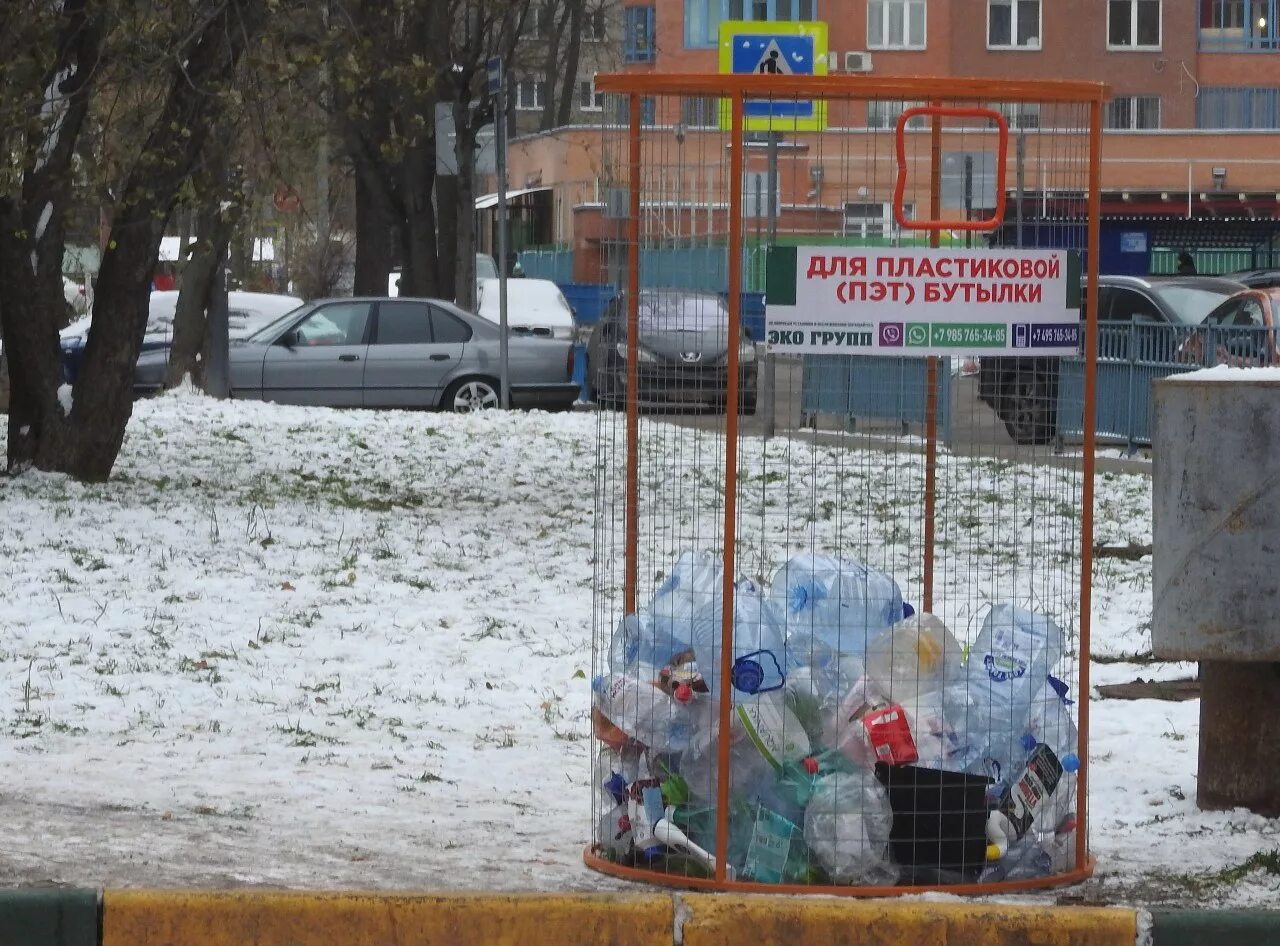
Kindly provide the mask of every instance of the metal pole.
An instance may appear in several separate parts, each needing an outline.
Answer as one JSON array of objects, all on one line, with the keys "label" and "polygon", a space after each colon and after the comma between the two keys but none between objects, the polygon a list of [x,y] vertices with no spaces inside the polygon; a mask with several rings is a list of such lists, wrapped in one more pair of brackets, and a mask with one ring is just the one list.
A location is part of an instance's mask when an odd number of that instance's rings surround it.
[{"label": "metal pole", "polygon": [[507,104],[505,68],[501,69],[498,84],[498,98],[495,110],[495,145],[496,153],[498,248],[500,352],[499,365],[501,406],[505,409],[510,407],[509,350],[508,308],[507,290],[508,248],[506,189],[507,159]]},{"label": "metal pole", "polygon": [[1026,137],[1025,132],[1020,132],[1017,139],[1016,152],[1016,232],[1017,246],[1020,248],[1024,247],[1024,229],[1023,202],[1025,191],[1025,171]]},{"label": "metal pole", "polygon": [[[939,357],[930,355],[926,361],[926,378],[924,536],[922,588],[924,610],[930,614],[933,609],[936,526],[937,464],[937,426],[939,373]],[[930,160],[930,220],[939,220],[941,213],[942,134],[940,118],[935,114],[931,119]],[[929,231],[929,246],[935,250],[940,246],[940,231],[935,227]],[[941,103],[934,101],[929,104],[936,106]]]},{"label": "metal pole", "polygon": [[225,248],[219,254],[214,275],[208,310],[208,336],[209,340],[208,359],[205,368],[205,390],[209,396],[223,400],[229,396],[229,343],[226,253]]},{"label": "metal pole", "polygon": [[[965,221],[972,219],[973,201],[973,160],[971,155],[965,155],[964,160],[963,183]],[[965,245],[969,248],[972,244],[972,231],[966,230],[965,235]]]}]

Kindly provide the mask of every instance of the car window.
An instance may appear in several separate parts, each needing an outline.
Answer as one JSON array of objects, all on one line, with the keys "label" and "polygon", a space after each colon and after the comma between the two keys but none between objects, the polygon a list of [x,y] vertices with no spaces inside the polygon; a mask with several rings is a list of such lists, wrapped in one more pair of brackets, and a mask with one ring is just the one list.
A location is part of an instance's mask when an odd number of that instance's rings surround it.
[{"label": "car window", "polygon": [[466,323],[454,316],[436,307],[431,307],[431,320],[433,328],[434,340],[436,344],[453,344],[464,343],[470,340],[472,336],[472,330]]},{"label": "car window", "polygon": [[1159,286],[1156,290],[1180,323],[1188,325],[1198,324],[1216,307],[1225,301],[1234,292],[1230,287],[1176,286]]},{"label": "car window", "polygon": [[381,302],[379,306],[375,344],[387,345],[404,344],[428,344],[432,342],[431,325],[428,304],[420,302]]},{"label": "car window", "polygon": [[1111,304],[1105,316],[1106,320],[1127,322],[1132,321],[1151,323],[1165,321],[1154,301],[1142,294],[1130,289],[1117,287],[1112,290],[1112,299]]},{"label": "car window", "polygon": [[640,297],[639,320],[642,329],[650,331],[690,331],[694,332],[721,331],[727,328],[728,318],[727,310],[718,296],[675,293],[656,293]]},{"label": "car window", "polygon": [[370,307],[368,302],[346,302],[325,306],[306,317],[295,329],[296,344],[300,346],[335,345],[358,345],[363,343]]},{"label": "car window", "polygon": [[1256,298],[1247,297],[1242,299],[1233,299],[1216,309],[1204,319],[1204,324],[1208,325],[1229,326],[1260,326],[1265,325],[1261,303]]}]

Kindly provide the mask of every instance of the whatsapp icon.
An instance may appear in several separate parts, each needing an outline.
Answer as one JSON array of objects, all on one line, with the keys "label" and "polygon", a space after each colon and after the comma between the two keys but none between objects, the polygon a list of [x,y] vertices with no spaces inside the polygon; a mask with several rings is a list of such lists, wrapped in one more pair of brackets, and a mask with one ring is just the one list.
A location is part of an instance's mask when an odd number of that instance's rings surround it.
[{"label": "whatsapp icon", "polygon": [[929,343],[930,332],[928,323],[908,323],[906,330],[906,345],[911,346],[927,346]]}]

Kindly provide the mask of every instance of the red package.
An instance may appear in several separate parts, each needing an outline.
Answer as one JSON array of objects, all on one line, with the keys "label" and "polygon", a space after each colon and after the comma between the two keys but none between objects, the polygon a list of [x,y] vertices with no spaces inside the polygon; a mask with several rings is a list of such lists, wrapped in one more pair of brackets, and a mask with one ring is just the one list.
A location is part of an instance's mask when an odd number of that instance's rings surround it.
[{"label": "red package", "polygon": [[893,765],[908,764],[918,761],[918,752],[912,736],[906,713],[900,705],[895,703],[867,713],[861,718],[877,761]]}]

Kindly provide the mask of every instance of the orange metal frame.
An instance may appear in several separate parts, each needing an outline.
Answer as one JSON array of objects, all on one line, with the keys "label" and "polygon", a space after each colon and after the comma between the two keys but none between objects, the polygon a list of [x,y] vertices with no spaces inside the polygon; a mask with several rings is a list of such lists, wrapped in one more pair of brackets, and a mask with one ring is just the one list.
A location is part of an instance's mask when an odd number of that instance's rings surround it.
[{"label": "orange metal frame", "polygon": [[[985,108],[956,108],[931,104],[905,109],[898,119],[895,132],[896,176],[893,197],[893,213],[898,225],[907,230],[926,230],[934,234],[930,245],[937,246],[936,235],[943,229],[965,231],[992,231],[1003,223],[1005,210],[1006,158],[1009,137],[1007,120],[998,112]],[[940,209],[931,198],[930,220],[912,220],[905,215],[904,201],[908,172],[906,148],[906,128],[910,119],[917,116],[930,116],[933,136],[936,141],[940,129],[939,120],[946,117],[984,118],[997,123],[998,141],[996,156],[995,207],[991,216],[983,220],[953,219],[939,220]],[[932,166],[931,190],[938,186],[939,167]]]},{"label": "orange metal frame", "polygon": [[[600,857],[588,845],[583,856],[588,867],[620,878],[672,887],[753,893],[814,894],[878,897],[936,891],[964,895],[1037,890],[1077,883],[1092,875],[1096,861],[1088,854],[1087,816],[1092,550],[1095,450],[1096,370],[1101,141],[1101,110],[1108,91],[1102,83],[1043,81],[1004,82],[985,79],[919,77],[801,76],[607,74],[596,77],[596,91],[629,96],[628,162],[629,194],[627,287],[628,356],[624,605],[630,614],[637,608],[639,412],[637,398],[637,370],[641,163],[641,95],[711,95],[730,98],[729,246],[742,245],[743,112],[745,98],[765,95],[810,98],[933,100],[930,105],[906,111],[897,130],[898,178],[895,193],[895,215],[899,214],[904,183],[903,128],[911,114],[931,115],[931,221],[917,221],[914,229],[931,229],[930,245],[937,247],[940,229],[966,229],[940,219],[941,117],[976,116],[996,119],[1001,134],[997,223],[1003,218],[1003,176],[1008,127],[1002,116],[990,110],[944,108],[937,101],[940,86],[949,101],[1063,102],[1089,105],[1088,266],[1084,432],[1081,537],[1080,606],[1079,747],[1075,868],[1068,872],[1031,880],[975,884],[876,887],[769,884],[729,880],[727,873],[728,826],[731,705],[728,687],[722,687],[718,710],[718,757],[716,865],[715,878],[692,878],[623,866]],[[724,600],[732,600],[736,533],[736,489],[739,425],[737,415],[739,318],[731,318],[725,435]],[[923,605],[932,609],[936,488],[938,358],[928,359],[924,576]],[[732,608],[722,614],[720,680],[730,679],[732,663]],[[729,252],[729,312],[741,312],[741,255]]]}]

